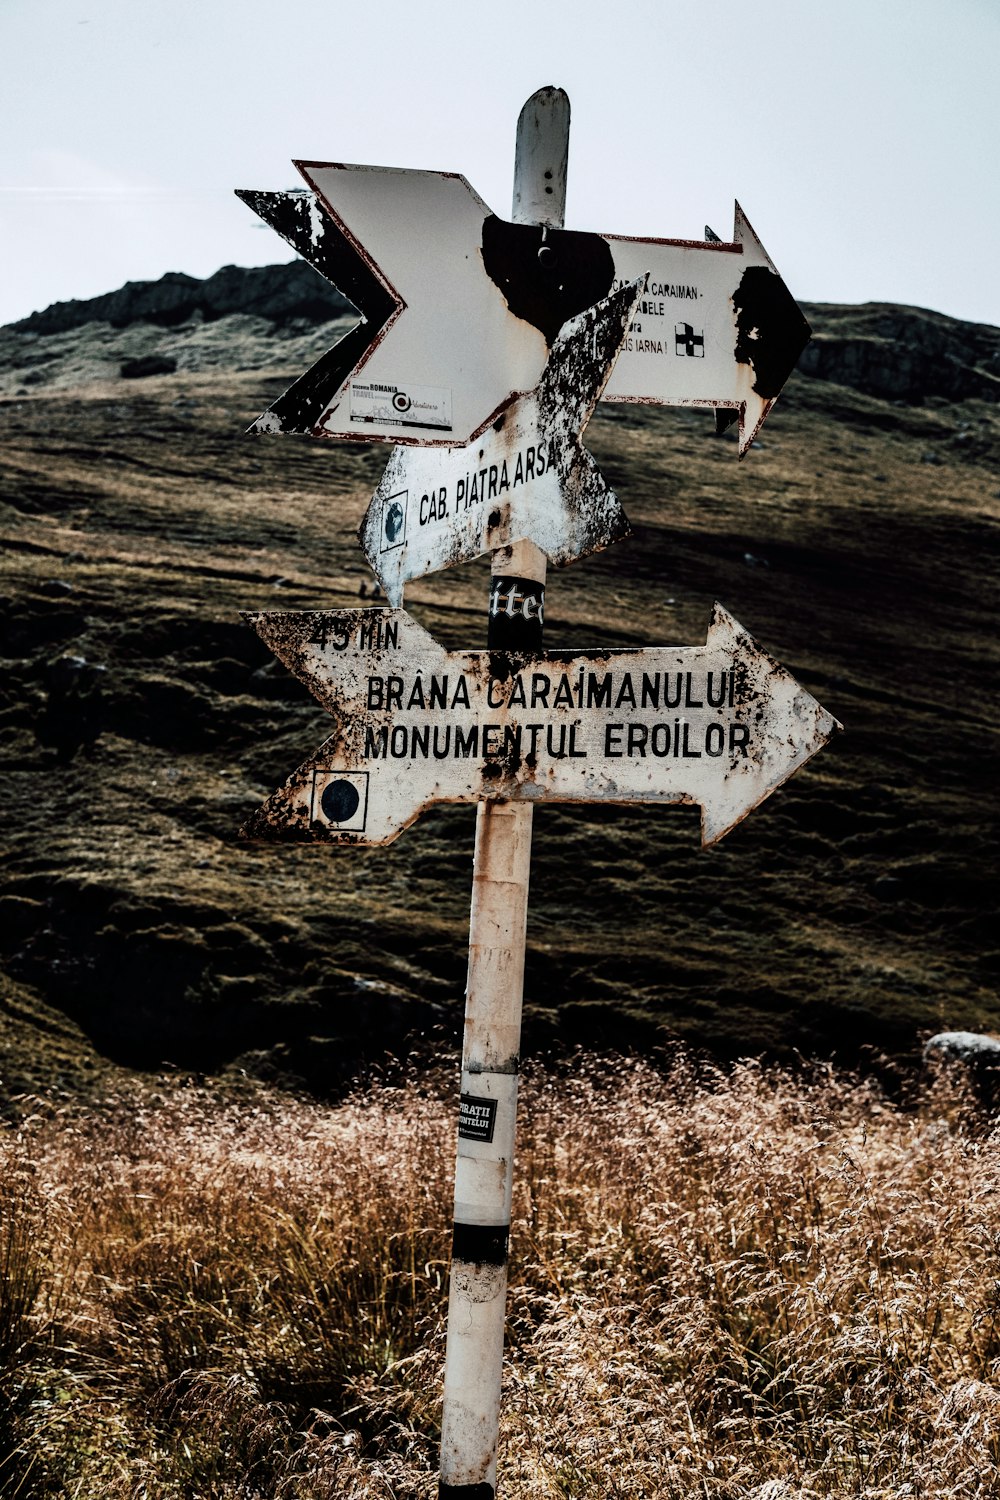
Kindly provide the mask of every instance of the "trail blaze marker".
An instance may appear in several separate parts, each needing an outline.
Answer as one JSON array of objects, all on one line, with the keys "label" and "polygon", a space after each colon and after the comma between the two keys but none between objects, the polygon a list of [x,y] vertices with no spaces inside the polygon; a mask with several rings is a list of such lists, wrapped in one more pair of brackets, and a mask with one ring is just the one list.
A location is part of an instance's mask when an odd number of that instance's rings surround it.
[{"label": "trail blaze marker", "polygon": [[452,174],[302,162],[310,192],[240,194],[358,307],[363,320],[259,417],[255,428],[397,444],[360,530],[362,545],[392,604],[400,605],[406,581],[489,550],[493,553],[487,651],[447,652],[401,608],[249,614],[250,624],[334,717],[332,735],[247,822],[243,835],[364,845],[388,843],[433,803],[476,801],[477,812],[440,1458],[440,1500],[493,1500],[495,1485],[533,805],[537,800],[698,803],[704,843],[714,843],[822,747],[838,723],[717,604],[703,645],[546,656],[541,649],[546,559],[567,563],[626,535],[628,522],[579,438],[597,400],[711,406],[736,412],[745,453],[809,336],[809,328],[737,204],[733,242],[630,239],[563,230],[570,103],[561,90],[543,89],[525,104],[518,123],[513,222],[499,220],[462,177]]},{"label": "trail blaze marker", "polygon": [[702,808],[703,843],[715,843],[820,748],[839,725],[717,604],[704,646],[591,653],[572,657],[536,657],[496,651],[447,652],[404,611],[375,609],[306,613],[266,613],[248,617],[262,638],[336,719],[335,732],[262,807],[243,829],[246,837],[272,836],[361,844],[389,843],[433,803],[485,800],[698,803]]},{"label": "trail blaze marker", "polygon": [[639,303],[603,400],[732,408],[740,418],[740,455],[747,450],[809,338],[809,327],[737,203],[732,242],[620,237],[499,220],[462,176],[450,173],[298,162],[316,197],[244,191],[239,195],[357,305],[365,319],[256,421],[257,429],[427,445],[464,445],[480,435],[511,401],[538,384],[548,351],[563,324],[628,282],[641,280]]}]

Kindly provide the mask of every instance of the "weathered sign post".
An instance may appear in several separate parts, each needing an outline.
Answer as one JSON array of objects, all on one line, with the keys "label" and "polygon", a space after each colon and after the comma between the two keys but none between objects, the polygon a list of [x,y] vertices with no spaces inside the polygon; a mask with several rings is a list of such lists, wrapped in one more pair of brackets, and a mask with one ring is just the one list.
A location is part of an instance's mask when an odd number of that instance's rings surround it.
[{"label": "weathered sign post", "polygon": [[[261,431],[299,432],[327,438],[444,446],[467,444],[484,432],[515,396],[536,386],[554,337],[568,320],[638,277],[642,282],[638,307],[603,398],[610,401],[730,408],[739,416],[741,455],[745,453],[809,338],[808,325],[737,203],[732,242],[638,238],[563,230],[555,167],[541,166],[541,191],[515,189],[513,223],[498,219],[465,179],[456,173],[298,162],[299,171],[315,194],[242,192],[244,200],[357,305],[365,319],[271,405],[254,426]],[[544,140],[543,103],[562,91],[542,90],[529,103]],[[515,171],[535,171],[534,163],[521,153]]]},{"label": "weathered sign post", "polygon": [[[526,102],[518,123],[512,222],[498,220],[461,177],[450,174],[300,163],[315,194],[247,193],[240,195],[359,306],[363,321],[259,418],[255,428],[397,444],[360,530],[361,544],[393,608],[247,615],[260,635],[331,713],[334,732],[247,821],[244,835],[366,845],[390,842],[435,801],[477,802],[440,1465],[441,1500],[492,1500],[495,1490],[533,804],[537,801],[697,802],[706,845],[720,838],[826,743],[837,722],[717,604],[703,645],[547,657],[542,652],[546,564],[571,562],[628,534],[627,520],[580,439],[597,399],[712,406],[737,412],[744,453],[808,338],[808,327],[738,207],[733,243],[622,239],[563,230],[570,103],[561,90],[543,89]],[[486,551],[493,553],[486,651],[445,652],[401,607],[406,582]]]}]

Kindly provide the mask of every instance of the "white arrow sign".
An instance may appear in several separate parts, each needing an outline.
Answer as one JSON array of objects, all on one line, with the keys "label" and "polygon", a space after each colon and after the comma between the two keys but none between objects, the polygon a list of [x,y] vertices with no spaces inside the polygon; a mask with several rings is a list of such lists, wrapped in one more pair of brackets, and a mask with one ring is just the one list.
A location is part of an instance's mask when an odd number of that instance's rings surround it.
[{"label": "white arrow sign", "polygon": [[644,276],[643,289],[619,359],[605,390],[603,400],[671,405],[701,405],[735,409],[740,423],[739,451],[742,456],[753,440],[809,338],[809,327],[737,202],[732,243],[630,239],[608,236],[614,258],[616,281]]},{"label": "white arrow sign", "polygon": [[335,718],[335,732],[246,823],[243,836],[321,840],[345,844],[388,844],[431,804],[485,799],[700,803],[704,845],[717,841],[821,748],[839,724],[717,604],[704,646],[537,658],[498,651],[447,652],[404,611],[375,609],[246,615],[261,637]]},{"label": "white arrow sign", "polygon": [[557,566],[585,556],[629,534],[628,520],[579,437],[607,380],[633,310],[641,283],[632,283],[568,322],[558,334],[537,390],[517,399],[470,447],[447,450],[395,447],[358,533],[363,549],[392,606],[402,605],[404,583],[524,538],[532,540]]},{"label": "white arrow sign", "polygon": [[466,444],[483,432],[515,397],[535,387],[559,327],[627,282],[644,277],[643,294],[605,400],[730,407],[740,414],[740,453],[745,452],[809,338],[809,327],[737,204],[733,242],[634,239],[508,223],[496,217],[464,178],[455,174],[375,167],[297,163],[319,202],[295,207],[295,195],[244,192],[241,196],[308,259],[355,300],[369,322],[336,347],[257,420],[258,429],[306,432],[322,436],[445,446]]}]

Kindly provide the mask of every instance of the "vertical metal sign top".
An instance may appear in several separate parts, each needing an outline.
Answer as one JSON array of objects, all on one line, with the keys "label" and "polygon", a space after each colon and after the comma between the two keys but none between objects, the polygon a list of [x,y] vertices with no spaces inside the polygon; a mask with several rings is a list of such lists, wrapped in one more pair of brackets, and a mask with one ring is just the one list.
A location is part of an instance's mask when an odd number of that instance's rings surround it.
[{"label": "vertical metal sign top", "polygon": [[[500,1403],[533,807],[530,803],[485,801],[478,805],[470,929],[469,955],[440,1463],[440,1500],[494,1500]],[[566,92],[552,87],[538,91],[525,104],[518,120],[512,221],[561,228],[564,222],[570,111]],[[522,541],[493,552],[488,645],[540,652],[542,647],[546,556],[532,542]],[[543,266],[555,256],[544,240],[537,253]]]}]

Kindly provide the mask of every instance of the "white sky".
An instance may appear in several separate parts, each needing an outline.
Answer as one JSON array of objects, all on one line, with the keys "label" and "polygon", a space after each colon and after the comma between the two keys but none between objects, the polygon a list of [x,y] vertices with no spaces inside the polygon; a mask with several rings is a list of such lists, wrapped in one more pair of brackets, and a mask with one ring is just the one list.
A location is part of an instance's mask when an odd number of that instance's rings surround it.
[{"label": "white sky", "polygon": [[1000,98],[1000,0],[577,0],[231,0],[0,0],[0,324],[61,299],[88,297],[174,269],[205,277],[226,263],[256,265],[290,259],[288,247],[232,195],[235,187],[277,188],[300,185],[292,157],[461,171],[497,213],[509,216],[515,123],[523,100],[546,83],[566,88],[572,105],[567,227],[628,234],[701,238],[705,222],[729,239],[737,196],[791,290],[801,301],[898,301],[1000,325],[998,142]]}]

